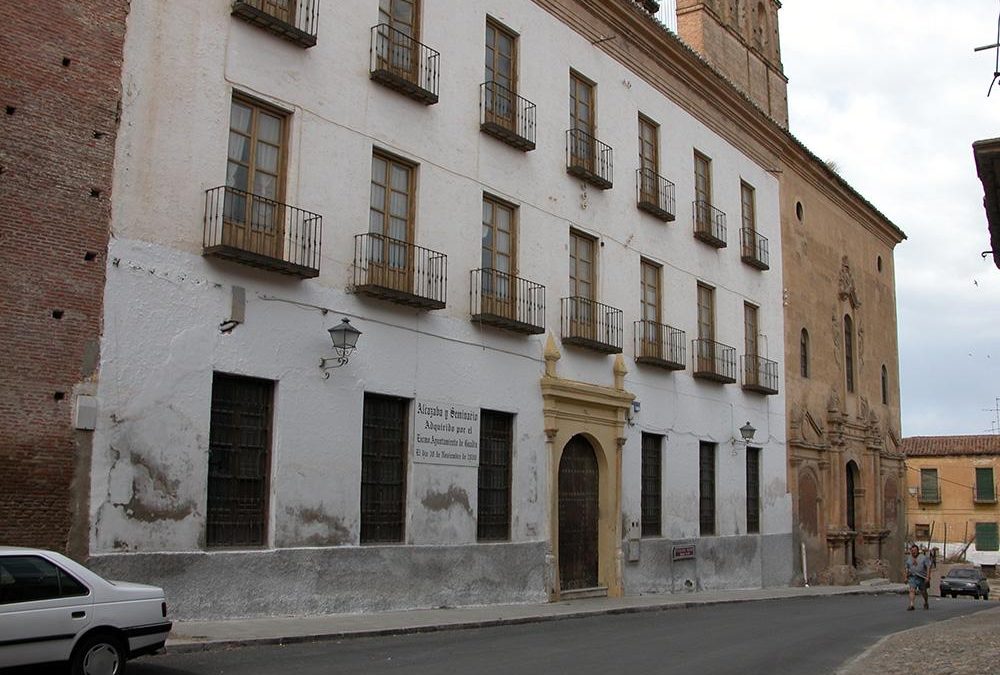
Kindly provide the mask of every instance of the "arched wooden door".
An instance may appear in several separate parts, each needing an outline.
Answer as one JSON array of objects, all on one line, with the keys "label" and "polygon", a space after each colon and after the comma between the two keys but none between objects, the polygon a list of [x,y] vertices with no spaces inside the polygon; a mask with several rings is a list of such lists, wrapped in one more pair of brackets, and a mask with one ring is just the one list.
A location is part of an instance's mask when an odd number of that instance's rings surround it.
[{"label": "arched wooden door", "polygon": [[558,550],[560,585],[562,591],[596,587],[598,583],[598,525],[599,509],[598,466],[594,449],[583,436],[574,436],[564,448],[560,462],[558,481],[559,517],[558,530],[559,546]]}]

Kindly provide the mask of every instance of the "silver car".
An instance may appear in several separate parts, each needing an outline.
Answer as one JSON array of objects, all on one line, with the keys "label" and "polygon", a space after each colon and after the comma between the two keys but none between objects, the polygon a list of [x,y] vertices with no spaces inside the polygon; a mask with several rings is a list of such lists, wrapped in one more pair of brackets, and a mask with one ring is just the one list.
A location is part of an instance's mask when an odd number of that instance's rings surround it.
[{"label": "silver car", "polygon": [[127,659],[161,650],[172,625],[167,619],[166,602],[161,588],[133,583],[107,581],[69,558],[50,551],[26,548],[0,547],[0,668],[51,662],[69,662],[72,675],[120,675],[125,672]]}]

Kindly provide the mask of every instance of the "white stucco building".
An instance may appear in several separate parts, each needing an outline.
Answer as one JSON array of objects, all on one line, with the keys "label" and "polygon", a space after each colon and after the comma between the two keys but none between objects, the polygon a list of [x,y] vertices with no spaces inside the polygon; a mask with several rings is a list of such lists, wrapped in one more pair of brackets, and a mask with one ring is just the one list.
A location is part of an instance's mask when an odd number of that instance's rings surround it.
[{"label": "white stucco building", "polygon": [[[720,78],[636,3],[521,0],[245,0],[132,3],[127,25],[120,137],[117,150],[90,504],[92,562],[99,568],[163,584],[181,619],[552,600],[583,593],[629,594],[788,584],[792,576],[791,503],[786,484],[779,181],[745,129],[761,114],[746,98],[692,97],[700,80]],[[328,333],[345,318],[362,333],[348,364],[323,372],[319,359],[335,357]],[[748,444],[739,433],[747,421],[757,431]]]}]

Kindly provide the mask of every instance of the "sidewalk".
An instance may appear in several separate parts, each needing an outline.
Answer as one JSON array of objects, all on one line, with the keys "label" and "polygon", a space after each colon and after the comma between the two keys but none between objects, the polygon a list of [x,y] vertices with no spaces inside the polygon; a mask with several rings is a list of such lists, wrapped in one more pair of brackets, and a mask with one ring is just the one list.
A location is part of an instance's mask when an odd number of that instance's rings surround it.
[{"label": "sidewalk", "polygon": [[816,586],[723,591],[709,591],[668,595],[653,595],[619,598],[588,598],[554,603],[448,608],[304,617],[286,617],[217,621],[194,621],[176,622],[167,642],[168,652],[177,653],[251,645],[278,644],[370,636],[378,636],[552,621],[590,616],[658,611],[730,603],[818,596],[899,593],[905,592],[905,585],[874,579],[871,584],[842,587]]}]

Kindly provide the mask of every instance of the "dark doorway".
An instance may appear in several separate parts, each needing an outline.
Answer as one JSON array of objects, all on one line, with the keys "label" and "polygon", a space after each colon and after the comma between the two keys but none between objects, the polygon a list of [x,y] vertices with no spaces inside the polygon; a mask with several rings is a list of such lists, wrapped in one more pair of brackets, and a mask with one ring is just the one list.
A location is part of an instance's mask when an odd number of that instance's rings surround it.
[{"label": "dark doorway", "polygon": [[[846,513],[846,523],[848,529],[855,532],[857,531],[856,522],[856,486],[859,481],[859,470],[857,464],[852,460],[847,463],[846,470],[846,493],[845,497]],[[856,566],[855,535],[848,543],[845,553],[846,558],[845,563]]]},{"label": "dark doorway", "polygon": [[560,590],[564,591],[596,587],[598,582],[598,468],[596,456],[590,443],[581,436],[574,436],[564,448],[560,462],[558,482],[559,510],[559,521],[558,525]]}]

